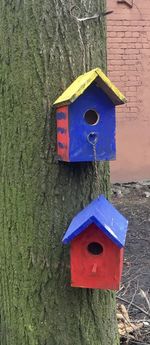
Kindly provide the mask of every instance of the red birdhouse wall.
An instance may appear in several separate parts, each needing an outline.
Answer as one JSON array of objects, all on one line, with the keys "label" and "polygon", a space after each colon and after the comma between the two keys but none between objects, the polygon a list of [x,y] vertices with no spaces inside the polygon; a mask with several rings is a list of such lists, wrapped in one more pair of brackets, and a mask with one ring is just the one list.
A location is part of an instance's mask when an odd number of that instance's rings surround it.
[{"label": "red birdhouse wall", "polygon": [[121,278],[123,263],[123,248],[119,249],[116,244],[115,244],[94,224],[92,224],[83,232],[74,239],[71,243],[71,286],[74,287],[102,289],[118,290],[119,288]]}]

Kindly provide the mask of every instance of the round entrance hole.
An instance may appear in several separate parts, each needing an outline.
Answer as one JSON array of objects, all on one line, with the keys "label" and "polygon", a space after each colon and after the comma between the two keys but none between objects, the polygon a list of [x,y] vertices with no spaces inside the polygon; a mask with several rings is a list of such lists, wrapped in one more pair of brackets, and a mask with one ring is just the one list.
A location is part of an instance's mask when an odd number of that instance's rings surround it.
[{"label": "round entrance hole", "polygon": [[86,122],[90,125],[95,125],[97,124],[99,120],[99,116],[96,111],[95,111],[91,109],[90,109],[86,111],[84,115],[84,118]]},{"label": "round entrance hole", "polygon": [[98,255],[102,253],[103,252],[103,248],[102,245],[97,242],[90,242],[92,243],[88,244],[87,248],[90,253],[94,255]]}]

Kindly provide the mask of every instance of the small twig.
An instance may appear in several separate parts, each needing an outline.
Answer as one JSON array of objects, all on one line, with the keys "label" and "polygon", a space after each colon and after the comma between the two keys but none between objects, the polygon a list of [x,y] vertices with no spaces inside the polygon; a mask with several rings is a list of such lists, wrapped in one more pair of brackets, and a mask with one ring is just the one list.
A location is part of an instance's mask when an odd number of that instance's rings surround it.
[{"label": "small twig", "polygon": [[129,310],[131,306],[132,305],[136,295],[139,288],[139,282],[137,282],[137,286],[131,300],[130,304],[128,306],[127,310],[129,313]]},{"label": "small twig", "polygon": [[95,19],[100,17],[100,14],[98,13],[92,16],[88,17],[79,18],[73,15],[72,15],[77,21],[81,22],[89,20]]},{"label": "small twig", "polygon": [[130,343],[137,345],[137,344],[142,345],[150,345],[149,343],[147,343],[135,340],[130,340]]},{"label": "small twig", "polygon": [[133,4],[137,9],[139,12],[142,19],[143,19],[142,13],[139,8],[134,1]]},{"label": "small twig", "polygon": [[108,15],[112,13],[114,12],[112,11],[108,11],[94,14],[93,16],[82,17],[80,18],[74,15],[73,12],[74,9],[78,9],[80,8],[74,5],[70,10],[70,12],[71,16],[75,18],[78,22],[81,22],[94,19],[103,17],[104,16]]},{"label": "small twig", "polygon": [[141,319],[135,320],[136,319],[132,320],[131,318],[130,322],[133,323],[138,323],[142,322],[142,323],[146,322],[149,323],[150,321],[150,319],[147,319],[143,318],[145,319]]},{"label": "small twig", "polygon": [[150,312],[150,302],[145,292],[141,289],[140,290],[140,295],[145,299],[148,306]]},{"label": "small twig", "polygon": [[[132,303],[133,308],[134,307],[146,315],[150,317],[150,313],[147,312],[143,309],[134,303]],[[121,297],[117,296],[116,297],[116,298],[122,301],[127,304],[131,304],[129,303],[131,302]]]},{"label": "small twig", "polygon": [[[139,274],[135,275],[137,276],[132,275],[131,278],[127,279],[129,280],[126,279],[126,282],[129,283],[130,283],[137,280],[137,278],[139,278],[142,274],[143,273]],[[138,271],[137,269],[137,273],[140,272],[141,272],[141,267]]]},{"label": "small twig", "polygon": [[124,3],[131,8],[133,7],[133,0],[128,1],[130,0],[118,0],[118,3]]},{"label": "small twig", "polygon": [[126,295],[126,294],[130,287],[131,283],[130,280],[127,285],[127,286],[124,287],[124,292],[123,290],[122,296]]},{"label": "small twig", "polygon": [[124,285],[122,285],[120,289],[119,289],[117,293],[119,294],[124,288]]}]

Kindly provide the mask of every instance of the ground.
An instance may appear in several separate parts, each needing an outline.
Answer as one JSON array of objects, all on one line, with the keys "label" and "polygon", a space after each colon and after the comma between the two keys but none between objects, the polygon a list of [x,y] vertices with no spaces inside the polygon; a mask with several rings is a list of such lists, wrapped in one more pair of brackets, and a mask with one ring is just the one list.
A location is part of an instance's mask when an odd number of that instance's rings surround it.
[{"label": "ground", "polygon": [[[136,324],[140,322],[144,323],[142,328],[136,332],[135,337],[127,339],[122,337],[122,344],[130,344],[150,345],[150,182],[138,182],[140,183],[122,184],[116,184],[112,186],[112,195],[111,199],[113,203],[129,221],[129,225],[125,250],[124,267],[121,289],[117,294],[117,301],[125,306],[129,314],[131,320]],[[139,306],[143,311],[138,310]]]}]

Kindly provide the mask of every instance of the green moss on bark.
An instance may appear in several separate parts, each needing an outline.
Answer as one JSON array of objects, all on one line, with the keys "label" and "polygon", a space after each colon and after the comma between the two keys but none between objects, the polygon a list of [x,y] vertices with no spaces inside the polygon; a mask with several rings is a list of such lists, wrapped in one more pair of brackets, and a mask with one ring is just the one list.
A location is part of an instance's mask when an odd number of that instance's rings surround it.
[{"label": "green moss on bark", "polygon": [[54,100],[76,76],[85,71],[98,66],[105,69],[106,54],[105,45],[105,24],[103,20],[97,19],[90,21],[78,23],[71,14],[74,5],[78,15],[82,16],[104,10],[105,5],[104,1],[97,0],[93,2],[89,0],[70,2],[63,0],[29,0],[23,1],[14,0],[0,2],[0,129],[1,142],[0,149],[1,159],[0,170],[1,178],[0,201],[1,208],[0,227],[0,251],[1,259],[0,294],[1,330],[0,337],[2,345],[68,345],[72,344],[77,345],[118,345],[116,329],[115,306],[115,298],[112,292],[106,292],[81,289],[74,289],[70,288],[69,251],[61,245],[61,238],[74,214],[82,208],[101,192],[109,194],[109,168],[107,163],[99,164],[100,184],[100,190],[96,189],[95,170],[92,163],[77,164],[73,165],[60,163],[55,160],[56,132],[55,115],[49,111]]}]

